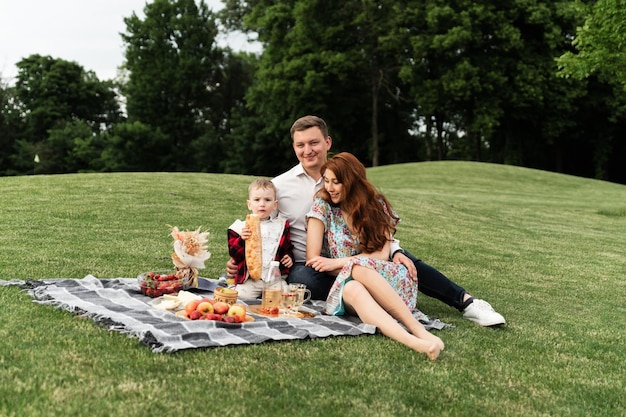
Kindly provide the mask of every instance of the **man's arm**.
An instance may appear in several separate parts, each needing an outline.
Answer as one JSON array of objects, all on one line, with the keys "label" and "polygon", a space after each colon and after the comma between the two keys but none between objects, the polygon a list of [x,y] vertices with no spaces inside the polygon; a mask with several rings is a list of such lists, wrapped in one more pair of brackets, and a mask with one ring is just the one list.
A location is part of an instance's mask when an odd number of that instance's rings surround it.
[{"label": "man's arm", "polygon": [[400,247],[400,243],[398,239],[395,238],[394,237],[390,243],[390,259],[393,260],[396,253],[396,252],[401,251],[402,251],[402,248]]},{"label": "man's arm", "polygon": [[391,262],[400,263],[408,269],[410,277],[414,279],[417,277],[417,269],[415,265],[411,259],[407,257],[404,251],[400,246],[399,240],[394,238],[390,243],[390,259],[393,261]]}]

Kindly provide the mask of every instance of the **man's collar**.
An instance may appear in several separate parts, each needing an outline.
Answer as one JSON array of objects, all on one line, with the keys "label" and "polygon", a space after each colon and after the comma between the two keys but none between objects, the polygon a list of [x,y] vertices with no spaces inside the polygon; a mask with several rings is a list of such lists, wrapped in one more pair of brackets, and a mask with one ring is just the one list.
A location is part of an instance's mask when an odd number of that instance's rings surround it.
[{"label": "man's collar", "polygon": [[308,175],[304,169],[302,163],[298,163],[294,168],[294,172],[296,176],[298,176],[303,174]]},{"label": "man's collar", "polygon": [[313,180],[316,184],[320,184],[322,180],[322,177],[321,177],[316,181],[314,180],[312,176],[311,176],[307,173],[302,165],[302,163],[300,163],[294,167],[296,176],[305,175]]}]

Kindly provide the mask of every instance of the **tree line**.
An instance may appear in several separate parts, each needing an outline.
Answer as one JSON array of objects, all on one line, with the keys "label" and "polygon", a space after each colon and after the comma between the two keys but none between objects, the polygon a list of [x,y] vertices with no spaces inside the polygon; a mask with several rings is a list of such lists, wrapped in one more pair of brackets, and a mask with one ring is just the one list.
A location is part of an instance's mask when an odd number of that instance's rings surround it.
[{"label": "tree line", "polygon": [[[122,35],[125,61],[115,80],[102,80],[79,64],[48,56],[31,55],[18,62],[16,80],[0,84],[0,175],[130,171],[179,171],[235,173],[273,176],[294,164],[289,128],[295,119],[306,114],[318,114],[328,122],[336,151],[348,150],[371,166],[417,161],[453,159],[510,164],[626,183],[626,35],[622,35],[626,14],[619,1],[459,0],[223,0],[224,8],[215,13],[201,0],[155,0],[145,5],[143,19],[134,14],[124,19],[126,30]],[[260,53],[245,53],[218,46],[217,36],[235,29],[248,34],[262,45]]]}]

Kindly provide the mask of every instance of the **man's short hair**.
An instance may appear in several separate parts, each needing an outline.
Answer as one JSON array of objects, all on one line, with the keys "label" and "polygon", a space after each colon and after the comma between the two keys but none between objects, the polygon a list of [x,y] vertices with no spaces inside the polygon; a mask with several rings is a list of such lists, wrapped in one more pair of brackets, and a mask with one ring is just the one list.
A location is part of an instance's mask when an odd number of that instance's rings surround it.
[{"label": "man's short hair", "polygon": [[290,130],[291,138],[296,131],[302,131],[314,127],[318,127],[325,139],[329,136],[328,129],[326,122],[320,117],[311,115],[307,115],[300,118],[295,121],[292,126]]}]

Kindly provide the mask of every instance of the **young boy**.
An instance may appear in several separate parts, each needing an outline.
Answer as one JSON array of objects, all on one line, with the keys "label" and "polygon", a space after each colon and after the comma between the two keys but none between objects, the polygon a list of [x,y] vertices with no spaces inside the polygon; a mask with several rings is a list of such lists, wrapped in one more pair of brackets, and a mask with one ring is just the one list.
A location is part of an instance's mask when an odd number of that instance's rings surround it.
[{"label": "young boy", "polygon": [[[293,265],[293,246],[291,242],[289,222],[282,216],[271,218],[271,213],[277,209],[276,188],[271,181],[264,179],[257,179],[251,183],[248,189],[249,196],[247,202],[248,209],[254,214],[258,215],[261,221],[261,226],[263,265],[263,273],[262,277],[266,275],[271,261],[276,260],[280,262],[281,275],[285,279]],[[262,294],[263,284],[263,279],[253,280],[249,275],[245,257],[245,241],[250,238],[251,232],[246,226],[246,222],[238,219],[228,228],[228,245],[229,253],[237,268],[237,272],[234,277],[234,282],[240,298],[245,299],[257,298]]]}]

